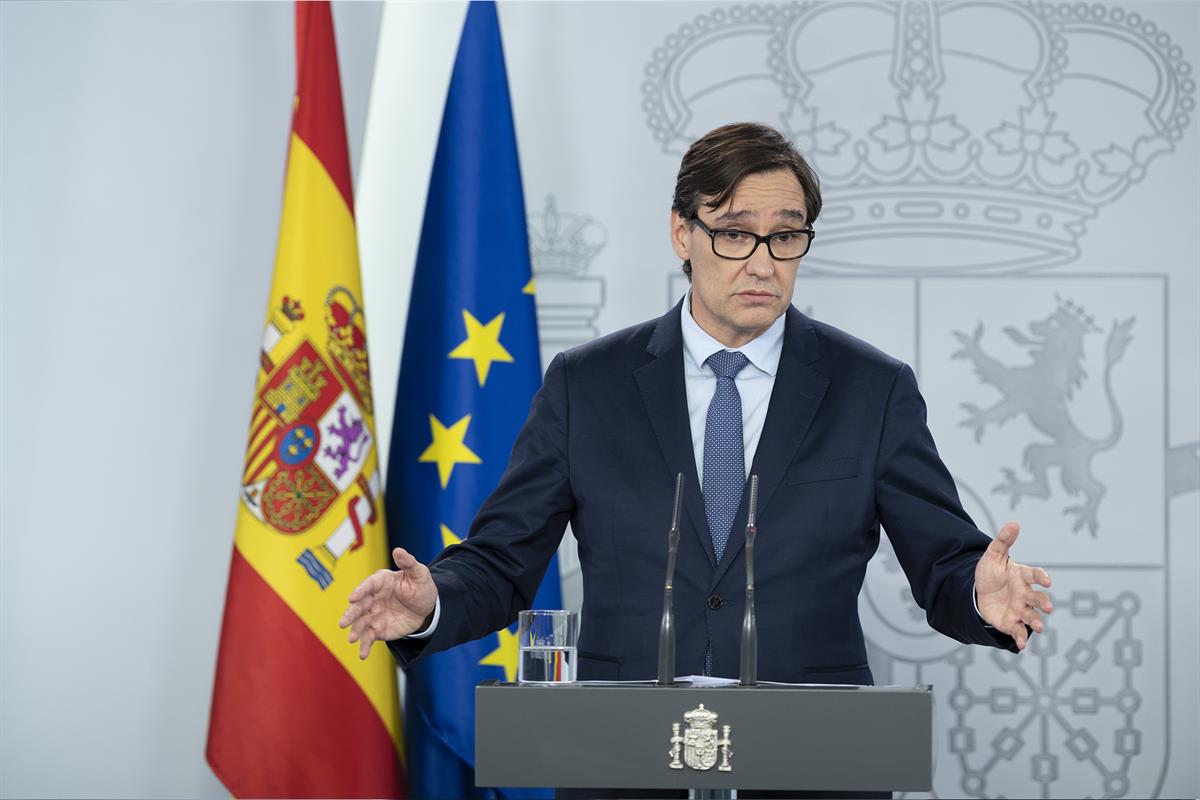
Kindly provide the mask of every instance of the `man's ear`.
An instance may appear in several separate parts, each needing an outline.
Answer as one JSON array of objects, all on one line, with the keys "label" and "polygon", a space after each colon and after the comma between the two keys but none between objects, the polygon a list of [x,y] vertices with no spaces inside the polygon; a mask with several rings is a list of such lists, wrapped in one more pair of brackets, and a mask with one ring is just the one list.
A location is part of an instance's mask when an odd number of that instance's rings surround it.
[{"label": "man's ear", "polygon": [[680,259],[686,261],[690,259],[689,247],[691,222],[685,219],[673,209],[670,213],[670,239],[673,250]]}]

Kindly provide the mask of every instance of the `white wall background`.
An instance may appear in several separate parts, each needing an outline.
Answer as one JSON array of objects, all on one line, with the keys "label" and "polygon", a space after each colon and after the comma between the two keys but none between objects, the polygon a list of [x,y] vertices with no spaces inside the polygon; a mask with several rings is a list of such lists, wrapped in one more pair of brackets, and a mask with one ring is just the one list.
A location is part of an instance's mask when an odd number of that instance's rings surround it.
[{"label": "white wall background", "polygon": [[[202,758],[254,366],[275,243],[293,76],[292,9],[289,3],[10,2],[0,11],[0,796],[226,796]],[[681,25],[733,4],[509,3],[501,7],[529,210],[538,226],[549,194],[577,227],[580,260],[566,271],[539,260],[539,302],[574,308],[574,316],[543,327],[545,352],[659,313],[679,287],[663,231],[677,155],[663,152],[647,124],[641,86]],[[1128,399],[1135,417],[1157,413],[1163,444],[1122,450],[1112,484],[1163,458],[1163,449],[1200,440],[1200,233],[1200,141],[1193,122],[1177,151],[1153,164],[1145,180],[1092,221],[1079,258],[1043,279],[1037,291],[1067,291],[1092,309],[1139,314],[1138,343],[1158,347],[1161,359],[1128,357],[1150,406]],[[335,9],[352,160],[357,175],[373,374],[380,406],[391,407],[405,302],[400,251],[415,248],[438,110],[454,42],[453,8],[409,4],[386,12],[392,26],[402,17],[412,49],[379,57],[388,70],[372,80],[381,8],[375,3],[341,3]],[[1162,796],[1195,796],[1200,789],[1197,761],[1200,493],[1192,491],[1124,509],[1123,533],[1098,540],[1116,568],[1143,552],[1163,565],[1146,576],[1110,573],[1146,582],[1146,652],[1162,656],[1137,676],[1163,710],[1140,720],[1147,752],[1137,764],[1164,765],[1164,777],[1147,785]],[[980,482],[1021,454],[971,449],[955,439],[961,391],[978,386],[939,351],[948,332],[986,317],[990,338],[1005,324],[1024,326],[1047,311],[1026,282],[1007,283],[1012,314],[987,307],[999,294],[963,284],[876,276],[866,281],[817,275],[798,289],[797,304],[867,337],[887,337],[898,356],[924,359],[923,384],[945,388],[930,402],[940,445],[957,453],[950,466],[981,461]],[[1194,64],[1200,62],[1200,6],[1179,2],[1121,6],[1158,21]],[[750,60],[732,37],[694,62],[711,68],[686,87],[693,93],[742,72]],[[745,106],[722,100],[723,113],[776,121],[772,94],[750,81]],[[894,658],[881,637],[873,654],[896,681],[945,664]],[[410,114],[385,128],[383,106],[406,82],[424,92]],[[1086,538],[1022,539],[1030,562],[1088,542]],[[972,305],[953,319],[927,313],[937,301]],[[903,310],[870,314],[873,295]],[[390,184],[406,199],[381,206]],[[695,126],[714,111],[698,103]],[[962,103],[938,112],[968,115]],[[372,133],[363,138],[371,96]],[[1023,759],[1008,771],[1028,773]]]},{"label": "white wall background", "polygon": [[[272,270],[294,78],[293,13],[291,3],[6,2],[0,5],[0,333],[2,456],[0,460],[0,793],[7,797],[227,797],[203,760],[212,678],[232,541],[236,474],[243,455],[256,352]],[[336,8],[352,156],[357,164],[373,65],[380,6],[355,3]]]}]

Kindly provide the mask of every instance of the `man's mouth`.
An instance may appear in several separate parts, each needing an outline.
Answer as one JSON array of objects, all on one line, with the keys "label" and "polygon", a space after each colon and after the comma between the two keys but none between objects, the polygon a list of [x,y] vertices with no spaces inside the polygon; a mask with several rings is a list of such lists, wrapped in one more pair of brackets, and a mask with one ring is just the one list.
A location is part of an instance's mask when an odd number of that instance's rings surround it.
[{"label": "man's mouth", "polygon": [[761,290],[744,290],[735,294],[743,301],[752,304],[766,304],[774,301],[778,295],[769,291]]}]

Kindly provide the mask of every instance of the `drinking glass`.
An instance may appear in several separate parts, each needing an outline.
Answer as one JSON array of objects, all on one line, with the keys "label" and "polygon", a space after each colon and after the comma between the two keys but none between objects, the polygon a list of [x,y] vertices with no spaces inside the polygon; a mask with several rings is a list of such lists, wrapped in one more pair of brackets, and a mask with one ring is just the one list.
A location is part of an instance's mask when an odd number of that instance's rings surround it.
[{"label": "drinking glass", "polygon": [[577,662],[578,615],[575,611],[557,610],[528,610],[519,612],[518,627],[519,661],[518,666],[518,684],[556,685],[573,683],[576,679]]}]

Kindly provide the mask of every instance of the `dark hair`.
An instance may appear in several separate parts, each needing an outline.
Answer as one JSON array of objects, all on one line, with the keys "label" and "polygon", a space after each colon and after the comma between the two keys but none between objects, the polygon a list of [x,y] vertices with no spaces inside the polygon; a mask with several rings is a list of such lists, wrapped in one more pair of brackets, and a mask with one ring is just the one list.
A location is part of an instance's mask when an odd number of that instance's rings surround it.
[{"label": "dark hair", "polygon": [[[747,176],[782,169],[790,170],[797,178],[805,199],[807,221],[810,226],[819,214],[822,203],[818,178],[806,161],[784,135],[769,126],[753,123],[735,123],[716,128],[693,143],[683,157],[677,177],[672,207],[684,219],[690,220],[695,217],[703,198],[711,198],[705,205],[711,209],[719,208],[728,201],[742,180]],[[683,270],[691,279],[691,261],[684,261]]]}]

